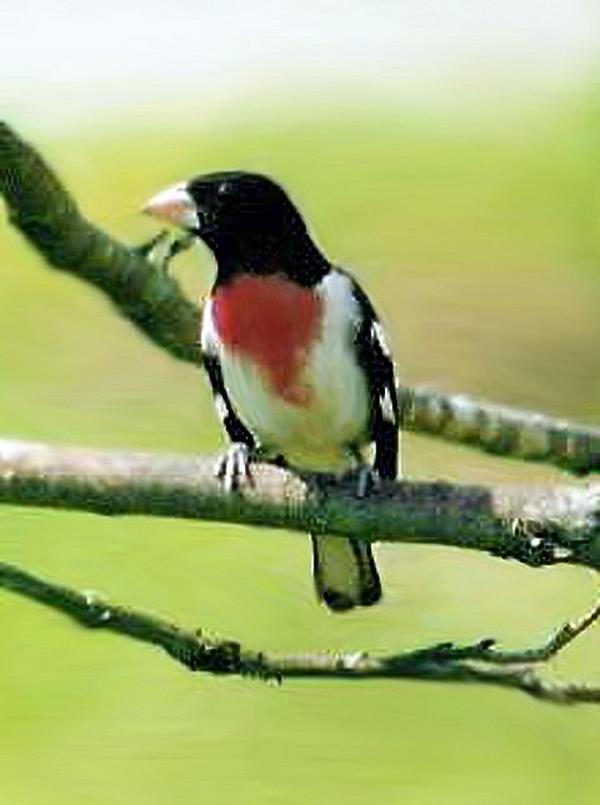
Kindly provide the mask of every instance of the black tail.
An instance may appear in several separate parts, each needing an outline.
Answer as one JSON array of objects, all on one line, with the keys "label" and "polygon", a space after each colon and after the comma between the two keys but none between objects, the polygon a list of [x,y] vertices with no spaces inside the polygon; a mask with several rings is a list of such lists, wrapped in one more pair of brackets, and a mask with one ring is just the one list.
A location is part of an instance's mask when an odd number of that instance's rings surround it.
[{"label": "black tail", "polygon": [[313,550],[313,571],[317,596],[332,610],[338,612],[345,611],[357,606],[369,606],[378,602],[382,594],[381,584],[370,545],[357,540],[331,536],[311,535]]}]

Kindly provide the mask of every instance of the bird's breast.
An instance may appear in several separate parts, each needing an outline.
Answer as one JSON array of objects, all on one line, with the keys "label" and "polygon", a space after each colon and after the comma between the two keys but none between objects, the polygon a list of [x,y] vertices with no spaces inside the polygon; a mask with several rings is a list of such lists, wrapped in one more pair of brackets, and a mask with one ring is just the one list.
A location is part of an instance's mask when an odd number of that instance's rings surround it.
[{"label": "bird's breast", "polygon": [[307,406],[310,402],[311,389],[300,379],[311,348],[318,339],[322,321],[322,301],[313,291],[278,276],[260,277],[241,275],[228,285],[218,289],[213,297],[212,316],[218,337],[225,350],[246,358],[264,375],[273,392],[292,405]]}]

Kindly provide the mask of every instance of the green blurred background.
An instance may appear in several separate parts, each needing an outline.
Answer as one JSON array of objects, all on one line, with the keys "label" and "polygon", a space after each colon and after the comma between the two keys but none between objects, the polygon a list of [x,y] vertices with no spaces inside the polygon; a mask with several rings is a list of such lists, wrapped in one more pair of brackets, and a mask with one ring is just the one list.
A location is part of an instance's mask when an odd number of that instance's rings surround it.
[{"label": "green blurred background", "polygon": [[[342,93],[322,60],[312,85],[278,43],[277,87],[263,76],[251,93],[222,87],[218,102],[191,103],[193,81],[182,90],[132,81],[128,95],[110,70],[105,85],[85,73],[86,52],[74,54],[66,33],[60,41],[72,63],[55,47],[41,54],[30,77],[20,74],[10,49],[8,120],[38,146],[75,193],[88,216],[129,242],[138,243],[155,231],[136,211],[151,192],[195,172],[237,167],[267,172],[287,185],[329,256],[354,271],[375,300],[393,336],[402,378],[600,425],[600,332],[598,94],[593,71],[559,65],[548,81],[539,80],[536,60],[498,74],[477,51],[471,68],[453,73],[454,83],[414,87],[403,73],[386,87],[368,70],[361,83],[355,76],[378,50],[374,28],[354,42],[350,23],[370,23],[393,5],[349,3],[352,13],[338,40],[357,48],[350,80]],[[255,681],[192,675],[157,651],[113,635],[86,632],[36,604],[0,592],[0,801],[1,805],[216,803],[456,803],[598,803],[600,796],[597,753],[600,712],[592,706],[560,709],[502,690],[411,682],[289,682],[279,688]],[[386,593],[381,606],[337,618],[316,605],[312,589],[308,540],[298,534],[220,525],[140,518],[112,518],[3,506],[0,510],[1,559],[78,588],[101,590],[112,598],[267,649],[393,649],[493,635],[512,647],[539,642],[555,624],[585,608],[595,595],[596,579],[582,568],[533,570],[500,560],[450,549],[402,545],[377,547]],[[105,300],[81,283],[47,268],[4,220],[0,230],[0,434],[59,443],[215,453],[222,441],[200,372],[161,353],[114,313]],[[405,475],[473,483],[571,481],[552,469],[483,456],[470,450],[411,435],[403,438]],[[562,676],[600,682],[598,635],[593,629],[552,666]],[[209,254],[201,249],[177,259],[174,271],[195,298],[209,289],[213,268]],[[134,3],[124,4],[135,52],[147,24],[155,46],[168,19],[154,3],[140,7],[139,31],[132,22]],[[28,10],[55,7],[51,32],[73,22],[69,3],[24,3]],[[194,19],[202,43],[201,11],[184,2],[172,38]],[[265,33],[256,18],[248,29],[231,17],[234,44]],[[317,14],[314,30],[302,33],[298,52],[322,45]],[[178,54],[175,66],[189,62],[200,87],[201,58]],[[81,87],[59,87],[61,72],[81,77]],[[396,29],[382,71],[393,69]],[[57,70],[56,86],[40,69],[46,64]],[[281,18],[276,31],[294,29],[294,20]],[[281,83],[281,61],[295,79]],[[433,18],[442,6],[424,2]],[[440,43],[449,18],[438,23]],[[411,50],[407,64],[421,63]]]}]

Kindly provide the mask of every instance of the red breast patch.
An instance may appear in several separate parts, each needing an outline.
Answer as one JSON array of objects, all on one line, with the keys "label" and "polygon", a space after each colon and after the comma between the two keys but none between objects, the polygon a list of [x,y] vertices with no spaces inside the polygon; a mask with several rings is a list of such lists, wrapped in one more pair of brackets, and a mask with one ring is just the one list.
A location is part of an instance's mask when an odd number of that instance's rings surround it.
[{"label": "red breast patch", "polygon": [[300,382],[299,374],[304,365],[311,344],[318,333],[321,317],[321,301],[310,289],[304,288],[280,276],[256,277],[248,275],[240,275],[231,283],[217,290],[213,298],[213,320],[220,339],[225,346],[243,353],[264,370],[274,391],[289,403],[304,406],[310,403],[311,390]]}]

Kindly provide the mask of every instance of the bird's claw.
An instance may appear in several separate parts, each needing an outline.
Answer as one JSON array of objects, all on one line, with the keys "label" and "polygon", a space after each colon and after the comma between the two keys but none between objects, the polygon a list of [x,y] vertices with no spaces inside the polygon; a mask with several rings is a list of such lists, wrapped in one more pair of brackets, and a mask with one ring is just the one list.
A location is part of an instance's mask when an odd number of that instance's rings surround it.
[{"label": "bird's claw", "polygon": [[242,480],[252,484],[253,480],[250,468],[252,457],[250,449],[245,443],[234,443],[219,457],[215,465],[215,476],[222,481],[224,490],[229,493],[238,489]]},{"label": "bird's claw", "polygon": [[356,497],[360,499],[367,497],[372,490],[380,488],[381,480],[378,472],[369,466],[361,466],[358,470],[358,474],[356,490]]},{"label": "bird's claw", "polygon": [[194,240],[194,236],[190,233],[179,236],[173,236],[169,230],[163,230],[146,243],[135,248],[136,253],[143,257],[154,266],[167,273],[171,261],[180,253],[190,248]]}]

